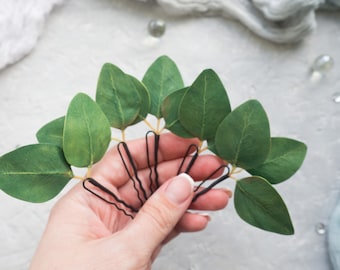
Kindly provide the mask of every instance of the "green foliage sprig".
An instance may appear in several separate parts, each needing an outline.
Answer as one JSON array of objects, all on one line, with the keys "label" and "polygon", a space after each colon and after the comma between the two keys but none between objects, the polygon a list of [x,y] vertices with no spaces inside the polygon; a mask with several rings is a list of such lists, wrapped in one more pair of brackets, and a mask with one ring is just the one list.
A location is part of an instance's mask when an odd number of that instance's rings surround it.
[{"label": "green foliage sprig", "polygon": [[[86,179],[74,175],[72,166],[89,168],[88,176],[92,166],[102,158],[110,144],[112,128],[121,130],[123,142],[126,128],[142,121],[158,135],[165,129],[184,138],[196,137],[200,139],[199,152],[209,150],[229,163],[230,169],[228,177],[235,180],[234,204],[236,211],[241,218],[250,224],[265,230],[282,234],[294,234],[294,229],[286,205],[273,185],[283,182],[292,176],[302,165],[307,149],[305,144],[294,139],[279,137],[271,137],[268,116],[258,100],[249,100],[232,110],[227,93],[223,84],[216,73],[210,69],[202,71],[191,85],[185,86],[181,75],[175,63],[168,56],[161,56],[149,67],[141,81],[123,71],[113,64],[104,64],[99,76],[95,101],[83,93],[77,94],[70,103],[66,115],[48,123],[39,130],[36,135],[39,143],[22,147],[0,157],[0,189],[10,195],[19,199],[31,202],[43,202],[55,197],[72,178]],[[158,120],[155,128],[148,121],[148,115],[154,115]],[[237,179],[237,175],[241,171],[248,171],[249,177]],[[166,124],[161,128],[161,118]]]}]

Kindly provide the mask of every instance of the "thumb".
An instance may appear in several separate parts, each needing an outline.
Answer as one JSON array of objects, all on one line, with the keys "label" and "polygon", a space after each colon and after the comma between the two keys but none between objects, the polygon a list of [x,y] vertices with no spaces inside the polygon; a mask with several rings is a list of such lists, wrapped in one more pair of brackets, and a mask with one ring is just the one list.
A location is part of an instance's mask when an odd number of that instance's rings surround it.
[{"label": "thumb", "polygon": [[151,253],[158,247],[174,228],[189,206],[192,200],[194,183],[193,179],[188,175],[183,173],[171,179],[161,186],[145,203],[130,225],[128,230],[132,235],[136,246],[140,245],[140,249]]}]

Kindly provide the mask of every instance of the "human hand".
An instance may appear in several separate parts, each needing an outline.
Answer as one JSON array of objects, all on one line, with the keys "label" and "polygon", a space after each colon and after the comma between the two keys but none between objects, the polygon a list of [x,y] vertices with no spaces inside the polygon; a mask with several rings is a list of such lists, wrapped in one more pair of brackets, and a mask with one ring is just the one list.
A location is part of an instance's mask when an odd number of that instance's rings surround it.
[{"label": "human hand", "polygon": [[[153,261],[159,252],[162,246],[182,232],[193,232],[202,230],[206,227],[209,220],[209,216],[186,211],[189,209],[208,211],[222,209],[227,205],[230,195],[230,191],[223,189],[213,189],[192,203],[193,194],[193,183],[191,177],[184,174],[176,176],[177,171],[189,145],[199,141],[192,139],[183,139],[170,133],[161,135],[159,147],[158,170],[161,185],[142,207],[133,220],[111,205],[106,203],[84,190],[81,183],[77,184],[64,196],[58,201],[51,211],[49,220],[45,231],[30,267],[31,270],[50,269],[94,269],[98,270],[111,269],[142,269],[150,269]],[[115,146],[91,170],[91,177],[109,189],[129,204],[137,207],[139,203],[135,191]],[[195,180],[202,180],[223,163],[218,157],[210,155],[200,155],[189,173]],[[128,142],[128,146],[138,168],[138,174],[143,183],[147,181],[149,172],[145,150],[145,139]]]}]

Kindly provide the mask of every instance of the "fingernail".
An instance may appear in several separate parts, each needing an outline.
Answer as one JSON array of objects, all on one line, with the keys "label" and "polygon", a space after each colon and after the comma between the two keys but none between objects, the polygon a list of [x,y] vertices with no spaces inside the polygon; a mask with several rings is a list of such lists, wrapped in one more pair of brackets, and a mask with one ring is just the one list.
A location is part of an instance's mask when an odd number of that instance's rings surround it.
[{"label": "fingernail", "polygon": [[198,215],[205,218],[209,221],[211,221],[211,215],[210,217],[209,213],[195,212],[189,212],[196,215]]},{"label": "fingernail", "polygon": [[196,214],[201,216],[205,218],[209,221],[211,221],[211,216],[207,213],[196,213]]},{"label": "fingernail", "polygon": [[231,197],[232,199],[233,193],[231,190],[227,189],[223,189],[223,191],[225,191],[230,199]]},{"label": "fingernail", "polygon": [[187,174],[183,173],[179,175],[169,183],[170,184],[166,187],[165,192],[166,195],[169,200],[176,204],[180,204],[184,202],[192,195],[194,186],[194,182],[193,179]]}]

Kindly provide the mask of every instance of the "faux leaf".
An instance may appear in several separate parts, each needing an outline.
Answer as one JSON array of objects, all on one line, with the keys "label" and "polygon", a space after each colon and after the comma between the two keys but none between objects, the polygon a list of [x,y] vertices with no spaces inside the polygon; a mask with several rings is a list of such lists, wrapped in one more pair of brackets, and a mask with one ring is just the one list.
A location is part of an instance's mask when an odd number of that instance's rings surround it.
[{"label": "faux leaf", "polygon": [[144,76],[142,81],[145,85],[149,91],[151,99],[150,113],[158,118],[162,118],[161,106],[165,97],[171,93],[175,91],[184,87],[183,80],[179,71],[175,63],[169,57],[165,56],[161,56],[153,62],[146,72]]},{"label": "faux leaf", "polygon": [[70,167],[65,160],[62,150],[57,146],[50,144],[36,144],[34,145],[30,145],[19,148],[0,157],[0,188],[6,193],[13,197],[26,201],[38,203],[47,201],[56,196],[63,188],[73,176],[73,174]]},{"label": "faux leaf", "polygon": [[192,134],[183,127],[179,120],[179,105],[181,102],[184,94],[188,88],[183,88],[172,93],[165,98],[162,104],[162,112],[165,122],[165,128],[166,128],[175,134],[182,137],[187,138],[194,137]]},{"label": "faux leaf", "polygon": [[208,139],[207,141],[208,149],[213,153],[217,155],[218,155],[217,149],[216,148],[216,144],[214,139]]},{"label": "faux leaf", "polygon": [[140,94],[130,76],[125,73],[113,64],[106,63],[102,68],[100,74],[97,86],[96,96],[96,100],[107,117],[112,127],[123,130],[134,122],[138,115],[140,110],[141,102]]},{"label": "faux leaf", "polygon": [[261,176],[268,180],[271,184],[276,184],[286,180],[292,176],[301,166],[306,155],[307,149],[306,145],[304,143],[288,138],[271,138],[271,149],[268,157],[264,163],[257,167],[248,170],[250,174]]},{"label": "faux leaf", "polygon": [[195,136],[202,140],[206,140],[214,137],[217,129],[222,120],[229,114],[231,110],[229,100],[223,85],[216,73],[212,69],[207,69],[202,72],[185,94],[180,105],[179,116],[181,124]]},{"label": "faux leaf", "polygon": [[264,230],[287,235],[294,234],[294,229],[286,206],[277,191],[272,187],[270,183],[263,178],[259,177],[249,177],[237,181],[234,198],[234,202],[235,208],[239,216],[245,221],[252,225]]},{"label": "faux leaf", "polygon": [[144,120],[147,116],[150,110],[150,104],[151,100],[150,99],[150,95],[147,88],[144,85],[144,84],[134,77],[130,75],[129,76],[133,83],[135,87],[139,93],[141,99],[141,103],[139,113],[136,119],[130,124],[132,125]]},{"label": "faux leaf", "polygon": [[39,143],[47,143],[56,145],[62,148],[63,144],[63,132],[65,117],[60,117],[48,123],[38,130],[37,134],[36,135],[37,138]]},{"label": "faux leaf", "polygon": [[109,123],[105,115],[97,103],[94,102],[90,97],[82,93],[78,93],[72,100],[69,106],[65,120],[63,139],[63,148],[67,162],[70,164],[77,167],[86,167],[90,166],[96,162],[99,161],[106,151],[111,139],[111,132]]},{"label": "faux leaf", "polygon": [[232,164],[245,169],[256,167],[263,163],[266,159],[270,150],[270,129],[267,116],[261,104],[255,100],[249,100],[238,107],[229,114],[221,123],[217,130],[215,140],[215,147],[220,157]]}]

